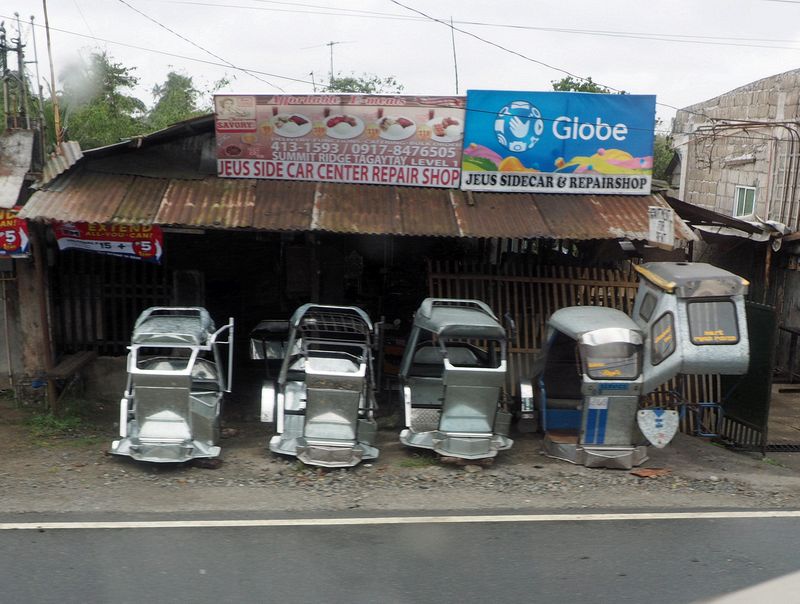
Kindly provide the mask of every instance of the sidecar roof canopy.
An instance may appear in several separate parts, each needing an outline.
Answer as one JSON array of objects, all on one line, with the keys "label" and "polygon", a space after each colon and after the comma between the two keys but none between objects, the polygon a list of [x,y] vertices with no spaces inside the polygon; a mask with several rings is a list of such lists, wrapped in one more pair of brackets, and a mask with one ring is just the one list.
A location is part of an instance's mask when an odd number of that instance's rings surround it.
[{"label": "sidecar roof canopy", "polygon": [[[623,330],[629,334],[632,333],[641,334],[641,329],[628,315],[621,311],[613,308],[594,306],[574,306],[560,309],[553,313],[547,322],[551,327],[577,341],[582,339],[585,334],[596,331],[614,329]],[[618,341],[629,341],[630,337],[623,337]]]},{"label": "sidecar roof canopy", "polygon": [[206,344],[215,330],[214,324],[207,310],[199,307],[152,307],[147,309],[140,315],[135,324],[132,339],[132,344],[158,346],[194,346]]},{"label": "sidecar roof canopy", "polygon": [[317,340],[350,341],[367,341],[373,329],[371,321],[366,313],[360,308],[349,306],[337,306],[306,304],[297,309],[290,320],[291,327],[301,333],[301,337]]},{"label": "sidecar roof canopy", "polygon": [[680,298],[686,298],[743,295],[747,293],[749,283],[746,279],[718,267],[705,263],[673,262],[655,262],[642,265],[633,265],[641,277],[657,287],[668,293],[673,293]]},{"label": "sidecar roof canopy", "polygon": [[482,337],[500,339],[505,338],[505,331],[490,307],[482,301],[474,300],[464,300],[427,298],[422,303],[415,316],[414,324],[418,327],[437,334],[442,337]]}]

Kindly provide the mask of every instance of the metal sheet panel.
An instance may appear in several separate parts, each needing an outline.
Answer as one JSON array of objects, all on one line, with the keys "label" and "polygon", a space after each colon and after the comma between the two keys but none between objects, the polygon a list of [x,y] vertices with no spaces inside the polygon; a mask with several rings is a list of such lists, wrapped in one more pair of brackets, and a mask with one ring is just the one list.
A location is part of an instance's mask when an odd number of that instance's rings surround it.
[{"label": "metal sheet panel", "polygon": [[152,224],[161,204],[169,182],[168,180],[139,177],[135,177],[110,222],[118,224],[142,224],[147,225]]},{"label": "metal sheet panel", "polygon": [[402,234],[402,223],[395,187],[390,186],[319,183],[314,204],[314,213],[311,230],[329,231],[339,233],[384,234]]},{"label": "metal sheet panel", "polygon": [[[647,240],[649,232],[648,206],[669,207],[660,195],[637,196],[588,195],[536,195],[535,200],[553,238],[576,240],[625,238],[633,240]],[[675,239],[686,240],[694,240],[695,236],[684,222],[676,217]]]},{"label": "metal sheet panel", "polygon": [[543,219],[533,196],[528,194],[479,193],[473,192],[453,191],[454,207],[461,236],[481,238],[486,237],[521,238],[553,237],[553,233]]},{"label": "metal sheet panel", "polygon": [[452,195],[461,195],[460,191],[454,190],[427,188],[429,189],[398,187],[396,189],[402,223],[402,234],[418,236],[459,236],[460,234],[453,206]]},{"label": "metal sheet panel", "polygon": [[34,135],[33,130],[8,130],[0,136],[0,208],[10,208],[16,205],[26,176],[31,166]]},{"label": "metal sheet panel", "polygon": [[135,177],[131,176],[100,174],[83,170],[74,173],[63,179],[59,179],[44,189],[37,191],[29,200],[20,213],[20,217],[28,219],[86,222],[111,223],[118,208],[133,184]]},{"label": "metal sheet panel", "polygon": [[222,179],[210,177],[200,181],[191,181],[171,180],[155,219],[157,224],[195,227],[228,228],[252,227],[255,202],[256,180]]},{"label": "metal sheet panel", "polygon": [[[211,176],[201,180],[162,179],[99,173],[80,170],[55,181],[33,195],[22,211],[21,217],[31,219],[137,224],[151,224],[227,229],[243,228],[270,231],[324,231],[338,233],[448,237],[546,238],[579,240],[624,238],[646,240],[649,230],[647,207],[651,205],[669,207],[660,195],[638,196],[543,195],[464,192],[457,190],[328,183],[234,179],[223,179]],[[676,239],[693,240],[695,235],[679,217],[676,221]]]},{"label": "metal sheet panel", "polygon": [[252,227],[259,230],[282,231],[310,231],[314,205],[315,193],[317,184],[312,182],[265,180],[261,180],[256,183],[255,196],[255,204]]}]

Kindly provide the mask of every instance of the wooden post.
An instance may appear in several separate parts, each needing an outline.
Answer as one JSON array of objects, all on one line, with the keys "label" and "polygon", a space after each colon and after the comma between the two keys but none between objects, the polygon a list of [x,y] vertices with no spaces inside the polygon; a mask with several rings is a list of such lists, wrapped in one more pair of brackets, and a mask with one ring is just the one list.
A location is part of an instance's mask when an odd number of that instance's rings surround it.
[{"label": "wooden post", "polygon": [[[42,226],[31,222],[29,236],[31,242],[32,260],[17,260],[16,265],[19,300],[20,332],[22,336],[22,357],[23,373],[28,376],[42,377],[48,375],[53,366],[53,359],[50,335],[48,307],[47,302],[47,260],[43,241]],[[55,390],[55,384],[48,380],[47,396],[49,409],[55,414],[57,397]]]}]

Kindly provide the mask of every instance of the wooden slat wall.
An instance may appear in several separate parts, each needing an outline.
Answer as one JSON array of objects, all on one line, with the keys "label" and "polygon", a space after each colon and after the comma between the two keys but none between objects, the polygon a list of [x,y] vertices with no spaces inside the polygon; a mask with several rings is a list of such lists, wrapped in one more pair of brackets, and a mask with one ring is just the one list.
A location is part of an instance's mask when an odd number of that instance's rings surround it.
[{"label": "wooden slat wall", "polygon": [[164,267],[149,263],[103,255],[77,251],[68,251],[57,254],[58,264],[51,272],[53,312],[52,327],[56,343],[57,356],[92,349],[102,355],[125,355],[134,323],[139,314],[149,306],[169,305],[171,295],[171,283],[168,272]]},{"label": "wooden slat wall", "polygon": [[[546,322],[552,313],[561,308],[578,305],[608,306],[631,315],[639,281],[631,264],[625,270],[555,265],[513,265],[501,267],[495,265],[446,261],[428,261],[429,295],[433,297],[454,298],[474,298],[485,302],[500,316],[509,312],[517,324],[517,340],[510,344],[507,390],[511,396],[516,396],[520,377],[531,375],[531,368],[544,343]],[[653,405],[663,401],[668,391],[681,388],[684,399],[693,402],[718,401],[720,396],[720,376],[705,376],[684,376],[682,381],[674,380],[649,397]],[[692,419],[688,417],[684,419],[684,431],[691,432],[694,428]]]}]

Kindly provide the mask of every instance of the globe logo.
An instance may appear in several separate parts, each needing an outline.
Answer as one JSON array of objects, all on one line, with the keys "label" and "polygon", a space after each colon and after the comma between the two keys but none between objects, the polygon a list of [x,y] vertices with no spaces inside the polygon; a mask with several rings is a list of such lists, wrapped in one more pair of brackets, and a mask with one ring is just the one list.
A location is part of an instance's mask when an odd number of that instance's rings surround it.
[{"label": "globe logo", "polygon": [[544,131],[544,123],[541,113],[538,108],[525,101],[513,101],[500,110],[495,121],[494,128],[499,143],[513,152],[523,152],[534,147]]}]

